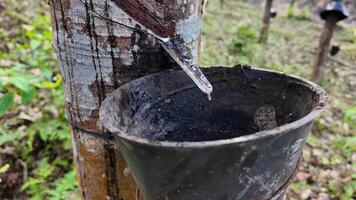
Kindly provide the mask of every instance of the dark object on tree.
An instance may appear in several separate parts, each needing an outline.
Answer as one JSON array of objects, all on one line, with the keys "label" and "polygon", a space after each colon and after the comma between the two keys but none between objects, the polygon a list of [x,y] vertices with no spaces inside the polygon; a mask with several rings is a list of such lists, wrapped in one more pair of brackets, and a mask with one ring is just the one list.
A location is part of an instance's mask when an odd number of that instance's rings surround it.
[{"label": "dark object on tree", "polygon": [[330,53],[331,57],[332,56],[338,55],[336,54],[340,51],[340,47],[338,46],[333,45],[331,48]]},{"label": "dark object on tree", "polygon": [[273,8],[272,8],[270,13],[270,17],[273,18],[275,18],[277,15],[277,11]]},{"label": "dark object on tree", "polygon": [[262,23],[262,27],[259,40],[260,43],[264,43],[267,42],[268,38],[268,32],[270,24],[271,11],[273,0],[266,0],[264,15]]},{"label": "dark object on tree", "polygon": [[224,6],[224,2],[225,4],[224,0],[220,0],[220,8],[223,8]]},{"label": "dark object on tree", "polygon": [[322,35],[321,36],[318,49],[317,56],[316,60],[313,66],[313,72],[312,70],[311,80],[315,81],[319,81],[319,80],[321,76],[322,72],[321,72],[325,66],[327,59],[327,57],[329,52],[330,42],[334,32],[337,22],[341,20],[346,19],[349,15],[347,10],[345,6],[342,2],[341,0],[332,0],[327,6],[325,10],[321,12],[320,16],[325,22]]},{"label": "dark object on tree", "polygon": [[337,20],[338,21],[343,20],[349,17],[349,13],[346,7],[342,2],[342,0],[332,0],[327,6],[325,10],[324,10],[320,13],[320,17],[324,20],[327,20],[328,16],[334,16]]},{"label": "dark object on tree", "polygon": [[234,68],[214,67],[203,70],[216,89],[212,101],[208,101],[190,79],[180,70],[170,70],[150,75],[133,81],[114,91],[103,103],[100,110],[100,118],[104,126],[112,132],[138,184],[141,193],[145,200],[168,199],[172,200],[215,199],[282,199],[285,191],[297,169],[304,143],[310,131],[313,121],[325,108],[327,97],[324,91],[314,83],[302,79],[271,71],[238,66]]}]

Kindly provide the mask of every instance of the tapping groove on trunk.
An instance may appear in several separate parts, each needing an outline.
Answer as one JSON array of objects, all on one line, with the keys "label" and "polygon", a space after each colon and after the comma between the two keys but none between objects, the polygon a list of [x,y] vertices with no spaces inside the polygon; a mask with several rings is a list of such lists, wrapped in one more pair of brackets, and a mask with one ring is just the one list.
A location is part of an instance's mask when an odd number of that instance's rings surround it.
[{"label": "tapping groove on trunk", "polygon": [[[65,18],[63,8],[62,1],[60,0],[60,8],[61,18],[63,26],[63,30],[67,30],[67,26],[66,22],[64,18]],[[64,46],[65,60],[67,66],[70,66],[67,51],[67,47],[66,43],[63,43]],[[71,79],[73,78],[69,78],[69,87],[71,98],[74,99],[74,94],[72,86],[73,86]],[[59,43],[59,35],[57,32],[58,42],[57,40],[58,46],[59,47],[57,47],[60,53],[59,54],[60,58],[62,56],[61,53],[62,55],[61,45]],[[70,111],[70,119],[74,119],[74,113],[71,113]],[[66,37],[63,31],[62,33],[62,37],[64,38]],[[72,77],[72,73],[68,74]],[[56,23],[58,27],[57,19],[56,22]],[[56,30],[59,31],[59,29]]]},{"label": "tapping groove on trunk", "polygon": [[[115,39],[113,35],[112,25],[112,21],[110,20],[106,20],[106,22],[107,30],[109,34],[110,50],[111,62],[112,66],[116,66],[115,65],[114,54],[114,49],[118,47],[117,46],[115,42]],[[105,2],[105,15],[108,19],[110,17],[109,14],[109,7],[107,2]],[[113,67],[112,71],[113,73],[113,77],[117,77],[117,71],[115,67]],[[115,89],[116,88],[118,87],[118,83],[116,78],[113,79],[114,85]]]}]

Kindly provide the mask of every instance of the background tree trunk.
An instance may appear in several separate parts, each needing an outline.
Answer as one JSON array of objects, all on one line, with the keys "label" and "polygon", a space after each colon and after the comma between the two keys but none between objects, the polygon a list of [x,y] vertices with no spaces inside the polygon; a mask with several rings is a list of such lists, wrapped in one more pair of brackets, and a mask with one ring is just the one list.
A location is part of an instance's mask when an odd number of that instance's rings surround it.
[{"label": "background tree trunk", "polygon": [[337,21],[336,17],[331,16],[330,18],[326,19],[325,23],[324,24],[323,31],[319,42],[319,46],[317,50],[317,54],[315,62],[313,66],[312,74],[311,76],[311,80],[315,82],[319,82],[321,78],[322,72],[326,65],[329,52],[330,48],[330,44],[334,31],[336,27]]},{"label": "background tree trunk", "polygon": [[[78,127],[72,126],[72,145],[77,168],[78,180],[83,198],[96,200],[107,199],[116,199],[131,200],[135,199],[136,186],[126,167],[123,157],[119,155],[115,156],[117,150],[113,140],[89,135],[83,130],[88,130],[105,134],[98,117],[98,113],[101,103],[108,94],[121,85],[136,78],[170,68],[174,65],[155,38],[129,26],[138,28],[136,21],[125,13],[119,6],[119,1],[103,0],[49,0],[50,5],[54,38],[53,42],[57,55],[62,75],[64,79],[65,99],[67,117],[71,124]],[[191,50],[197,63],[199,58],[200,28],[199,20],[200,16],[201,0],[174,1],[130,0],[131,8],[139,8],[146,11],[141,17],[148,16],[155,21],[161,20],[170,23],[169,28],[163,34],[167,32],[180,35]],[[148,27],[152,28],[151,23],[146,22]]]},{"label": "background tree trunk", "polygon": [[273,0],[266,0],[264,15],[262,23],[262,27],[259,40],[260,43],[264,43],[267,42],[268,38],[268,33],[270,24],[271,12],[271,11]]}]

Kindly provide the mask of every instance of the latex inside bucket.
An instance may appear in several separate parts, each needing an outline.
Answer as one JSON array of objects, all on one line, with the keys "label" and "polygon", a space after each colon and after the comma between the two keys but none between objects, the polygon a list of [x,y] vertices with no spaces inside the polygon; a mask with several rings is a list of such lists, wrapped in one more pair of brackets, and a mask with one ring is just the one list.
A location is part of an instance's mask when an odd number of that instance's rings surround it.
[{"label": "latex inside bucket", "polygon": [[123,86],[115,92],[106,104],[110,105],[102,111],[102,120],[105,126],[114,132],[118,131],[125,134],[149,140],[160,141],[185,142],[208,141],[227,139],[253,134],[260,131],[272,129],[294,122],[306,116],[313,111],[324,106],[325,102],[325,94],[319,87],[303,80],[278,73],[267,71],[238,68],[214,68],[203,70],[215,88],[210,102],[206,97],[183,72],[173,70],[141,78]]}]

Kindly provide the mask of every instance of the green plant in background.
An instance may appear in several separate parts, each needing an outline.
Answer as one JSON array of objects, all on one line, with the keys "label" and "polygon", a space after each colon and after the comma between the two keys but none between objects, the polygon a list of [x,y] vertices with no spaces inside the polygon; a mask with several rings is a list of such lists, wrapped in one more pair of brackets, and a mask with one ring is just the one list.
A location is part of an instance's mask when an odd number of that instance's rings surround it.
[{"label": "green plant in background", "polygon": [[72,183],[76,181],[76,174],[74,170],[72,170],[64,175],[62,178],[58,179],[51,184],[54,189],[47,192],[50,200],[66,200],[70,198],[70,197],[74,197],[71,199],[81,199],[72,191],[76,191],[76,185],[75,185]]},{"label": "green plant in background", "polygon": [[[1,167],[0,168],[0,174],[4,173],[11,167],[9,166],[11,165],[7,164]],[[0,177],[0,182],[1,184],[2,180]]]},{"label": "green plant in background", "polygon": [[51,39],[52,39],[50,26],[48,26],[50,22],[48,15],[36,15],[34,18],[34,23],[30,26],[24,24],[18,36],[20,38],[24,38],[26,42],[18,43],[15,38],[12,44],[15,44],[11,53],[0,53],[0,59],[3,58],[7,60],[14,60],[13,65],[0,67],[0,75],[1,85],[0,89],[5,95],[0,100],[0,116],[6,113],[11,108],[14,103],[14,95],[18,95],[22,98],[20,104],[29,104],[33,98],[37,96],[38,90],[43,88],[50,89],[57,89],[61,84],[62,78],[58,75],[55,77],[52,76],[57,72],[50,67],[53,66],[54,62],[51,43]]},{"label": "green plant in background", "polygon": [[356,130],[356,107],[351,107],[350,109],[346,110],[346,111],[345,115],[344,120],[349,126],[355,128]]},{"label": "green plant in background", "polygon": [[51,176],[55,169],[55,165],[54,167],[53,165],[48,163],[48,158],[43,158],[40,162],[37,169],[33,170],[36,178],[30,177],[27,182],[23,185],[22,184],[21,190],[29,189],[29,191],[31,195],[31,199],[39,199],[37,200],[43,199],[43,198],[48,186],[45,184],[47,183],[46,179],[47,179]]},{"label": "green plant in background", "polygon": [[230,45],[228,47],[228,52],[232,55],[237,56],[240,63],[245,63],[243,64],[251,63],[254,57],[253,55],[255,51],[257,51],[260,47],[257,40],[258,40],[258,30],[254,23],[249,21],[246,21],[239,23],[236,28],[236,34],[231,41]]},{"label": "green plant in background", "polygon": [[[14,35],[9,36],[4,23],[0,23],[0,40],[4,41],[5,46],[0,46],[0,148],[8,148],[13,149],[8,163],[15,168],[19,160],[24,163],[28,175],[25,182],[19,182],[16,193],[26,193],[29,199],[74,199],[77,191],[77,182],[70,149],[71,145],[70,132],[64,115],[62,78],[58,72],[55,59],[55,55],[52,48],[52,33],[49,14],[40,11],[21,14],[27,15],[16,19],[20,25],[12,25],[18,28]],[[6,12],[10,16],[14,16],[14,10],[18,2],[9,2]],[[43,2],[34,1],[35,5]]]},{"label": "green plant in background", "polygon": [[48,157],[44,157],[40,162],[37,169],[34,172],[35,176],[29,178],[27,182],[23,186],[22,184],[21,190],[28,190],[30,194],[32,200],[39,200],[46,199],[61,200],[61,199],[65,200],[74,194],[76,195],[75,190],[76,192],[77,186],[72,182],[76,182],[76,174],[74,170],[70,168],[70,170],[58,179],[53,179],[53,175],[56,171],[57,168],[61,166],[68,167],[68,162],[64,160],[58,160],[53,162],[49,162]]},{"label": "green plant in background", "polygon": [[305,8],[301,9],[296,6],[290,6],[285,13],[286,14],[282,14],[287,18],[291,19],[293,18],[297,20],[303,20],[310,19],[312,15],[312,14],[309,9]]},{"label": "green plant in background", "polygon": [[5,94],[1,97],[0,98],[0,117],[4,115],[11,107],[14,101],[14,93],[10,92],[9,92]]},{"label": "green plant in background", "polygon": [[295,6],[289,6],[286,13],[286,17],[289,18],[293,18],[295,15]]},{"label": "green plant in background", "polygon": [[345,34],[346,41],[347,41],[354,44],[355,46],[356,44],[355,45],[356,41],[356,27],[354,27],[347,29],[347,30]]}]

